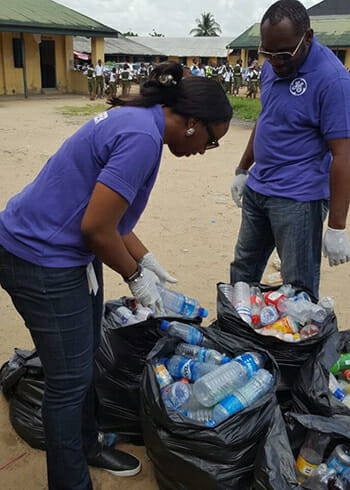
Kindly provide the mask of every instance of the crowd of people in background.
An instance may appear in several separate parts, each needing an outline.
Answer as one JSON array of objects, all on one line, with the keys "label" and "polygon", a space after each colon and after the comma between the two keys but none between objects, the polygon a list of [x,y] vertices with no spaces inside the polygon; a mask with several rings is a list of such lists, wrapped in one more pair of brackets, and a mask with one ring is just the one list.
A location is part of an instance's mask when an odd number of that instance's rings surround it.
[{"label": "crowd of people in background", "polygon": [[[138,83],[141,90],[144,83],[148,78],[153,68],[152,63],[147,63],[143,62],[134,64],[129,62],[120,63],[114,66],[108,65],[104,65],[100,59],[95,66],[92,63],[83,65],[78,65],[78,69],[82,71],[87,76],[88,86],[88,91],[90,100],[107,96],[116,96],[118,87],[120,87],[121,96],[129,96],[132,83]],[[210,78],[218,81],[223,87],[227,94],[239,97],[241,88],[246,87],[244,94],[248,98],[256,98],[260,86],[261,65],[260,67],[257,60],[249,60],[247,69],[242,67],[242,60],[238,59],[235,64],[214,62],[206,65],[200,63],[194,58],[191,66],[184,66],[184,77],[191,76]]]}]

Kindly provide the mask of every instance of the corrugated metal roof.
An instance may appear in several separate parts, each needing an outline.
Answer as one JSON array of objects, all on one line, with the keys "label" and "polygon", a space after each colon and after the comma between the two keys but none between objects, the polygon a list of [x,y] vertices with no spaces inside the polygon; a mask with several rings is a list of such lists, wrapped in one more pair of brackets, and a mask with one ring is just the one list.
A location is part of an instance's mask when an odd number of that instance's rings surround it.
[{"label": "corrugated metal roof", "polygon": [[226,46],[228,45],[232,38],[226,37],[156,37],[147,36],[149,37],[137,37],[138,42],[150,47],[163,53],[167,56],[188,57],[192,56],[205,57],[227,57],[227,51]]},{"label": "corrugated metal roof", "polygon": [[[111,38],[105,39],[105,45],[104,50],[105,54],[122,55],[156,56],[161,56],[162,53],[148,47],[123,36],[113,39]],[[87,53],[91,53],[91,42],[89,38],[77,36],[73,40],[74,51],[75,50]]]},{"label": "corrugated metal roof", "polygon": [[[314,16],[310,18],[312,27],[317,37],[318,42],[329,47],[337,48],[342,47],[350,47],[350,16],[345,16],[330,15],[326,16]],[[260,41],[260,23],[256,23],[235,39],[229,44],[230,48],[253,49],[257,49]]]},{"label": "corrugated metal roof", "polygon": [[51,0],[0,0],[0,31],[6,31],[15,32],[20,31],[25,32],[61,34],[70,34],[81,33],[81,35],[112,37],[118,36],[118,31],[102,24],[82,14]]},{"label": "corrugated metal roof", "polygon": [[329,15],[350,15],[350,4],[349,0],[325,0],[309,8],[308,12],[310,16]]}]

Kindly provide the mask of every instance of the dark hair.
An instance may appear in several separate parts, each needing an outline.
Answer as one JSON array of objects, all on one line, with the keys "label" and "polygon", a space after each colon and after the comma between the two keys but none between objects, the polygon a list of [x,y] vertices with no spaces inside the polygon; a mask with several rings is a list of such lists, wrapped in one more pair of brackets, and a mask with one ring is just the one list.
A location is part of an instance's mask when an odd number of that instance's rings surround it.
[{"label": "dark hair", "polygon": [[293,24],[297,33],[302,33],[306,31],[310,26],[310,19],[307,11],[303,4],[297,0],[279,0],[268,8],[263,17],[261,23],[261,28],[265,21],[269,20],[272,25],[278,24],[283,18],[288,18]]},{"label": "dark hair", "polygon": [[122,106],[145,107],[145,108],[160,104],[170,108],[175,113],[188,118],[190,117],[209,123],[215,123],[226,122],[231,119],[233,111],[230,103],[222,87],[214,80],[201,77],[191,77],[183,78],[183,69],[180,64],[166,62],[158,64],[152,71],[149,80],[146,81],[141,89],[140,95],[129,99],[124,99],[113,97],[108,102],[113,106],[122,105]]}]

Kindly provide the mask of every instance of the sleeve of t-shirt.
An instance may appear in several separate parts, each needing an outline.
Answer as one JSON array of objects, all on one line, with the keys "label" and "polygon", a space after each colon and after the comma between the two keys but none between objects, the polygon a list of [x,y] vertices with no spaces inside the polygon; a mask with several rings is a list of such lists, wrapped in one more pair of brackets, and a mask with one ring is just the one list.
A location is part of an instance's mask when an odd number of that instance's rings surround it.
[{"label": "sleeve of t-shirt", "polygon": [[335,81],[325,89],[321,95],[320,122],[320,129],[322,134],[326,140],[350,138],[350,78],[345,77]]},{"label": "sleeve of t-shirt", "polygon": [[142,133],[127,133],[119,136],[106,164],[100,173],[97,180],[120,194],[131,205],[138,191],[144,184],[152,173],[159,157],[159,147],[150,135]]}]

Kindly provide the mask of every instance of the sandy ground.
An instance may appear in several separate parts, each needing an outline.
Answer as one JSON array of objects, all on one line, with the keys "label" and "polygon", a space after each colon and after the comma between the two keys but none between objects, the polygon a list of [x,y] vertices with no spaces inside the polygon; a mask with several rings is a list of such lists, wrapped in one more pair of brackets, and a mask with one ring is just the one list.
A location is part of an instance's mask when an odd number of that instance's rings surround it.
[{"label": "sandy ground", "polygon": [[[230,195],[230,187],[233,171],[247,142],[250,132],[248,128],[232,126],[218,149],[190,159],[177,159],[165,148],[159,176],[152,194],[149,205],[136,229],[137,233],[162,264],[179,279],[178,290],[198,298],[202,305],[209,308],[208,323],[216,317],[216,282],[229,280],[229,266],[240,223],[240,212],[233,204]],[[67,105],[82,106],[89,102],[85,96],[65,96],[61,97],[32,98],[28,100],[0,99],[0,129],[2,136],[0,172],[0,210],[4,207],[8,199],[31,181],[48,158],[87,118],[68,119],[60,114],[59,107]],[[44,452],[31,449],[18,437],[12,428],[8,418],[8,404],[0,394],[0,467],[10,460],[26,453],[21,459],[0,471],[0,490],[41,490],[47,488]],[[6,361],[13,352],[14,347],[33,348],[29,334],[5,293],[0,289],[1,326],[0,331],[0,364]],[[321,293],[333,296],[337,303],[337,312],[341,329],[349,328],[350,319],[349,288],[350,264],[331,269],[324,260],[322,267]],[[129,479],[119,479],[100,470],[91,470],[95,490],[125,489],[136,490],[152,490],[157,488],[151,464],[147,460],[144,447],[125,446],[142,459],[143,471],[139,476]],[[129,292],[126,286],[118,275],[107,269],[105,275],[105,299],[116,298]],[[270,264],[265,276],[275,271]]]}]

